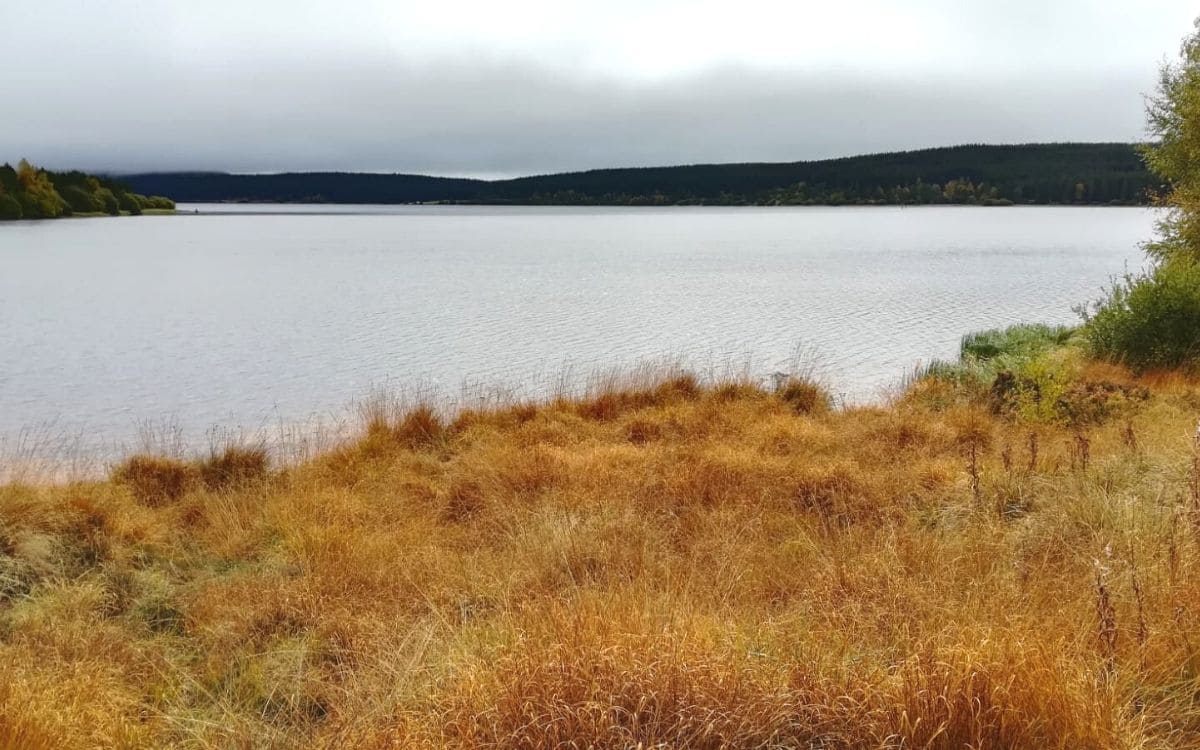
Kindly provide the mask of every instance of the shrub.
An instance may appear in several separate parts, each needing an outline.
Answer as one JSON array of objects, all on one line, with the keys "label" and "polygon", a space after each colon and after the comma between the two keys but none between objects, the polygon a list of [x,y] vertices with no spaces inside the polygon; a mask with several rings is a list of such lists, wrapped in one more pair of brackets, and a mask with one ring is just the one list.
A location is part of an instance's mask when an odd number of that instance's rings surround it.
[{"label": "shrub", "polygon": [[0,165],[0,194],[7,193],[11,195],[17,192],[20,187],[20,183],[17,172],[9,163]]},{"label": "shrub", "polygon": [[103,205],[98,197],[94,194],[77,185],[70,185],[63,189],[61,193],[69,208],[75,213],[94,213],[103,211]]},{"label": "shrub", "polygon": [[19,195],[19,199],[24,218],[35,219],[59,218],[69,208],[57,193],[40,197],[30,193],[26,192]]},{"label": "shrub", "polygon": [[1094,354],[1126,363],[1138,370],[1194,364],[1200,357],[1200,164],[1195,157],[1200,138],[1200,34],[1200,20],[1195,31],[1184,40],[1179,61],[1162,66],[1157,92],[1149,98],[1147,113],[1151,141],[1142,151],[1149,167],[1170,187],[1162,203],[1170,210],[1158,224],[1159,236],[1145,246],[1156,265],[1143,276],[1125,275],[1096,306],[1095,312],[1088,322],[1088,339]]},{"label": "shrub", "polygon": [[104,212],[110,215],[119,215],[120,211],[119,201],[113,191],[107,188],[101,188],[95,192],[98,199]]},{"label": "shrub", "polygon": [[142,199],[143,209],[150,209],[171,210],[175,209],[175,203],[171,199],[161,196],[151,196],[146,198]]},{"label": "shrub", "polygon": [[1067,374],[1040,360],[1035,360],[1031,366],[1020,372],[1005,370],[998,374],[989,389],[987,400],[993,414],[1033,421],[1055,421],[1076,427],[1102,423],[1113,416],[1127,412],[1136,405],[1149,399],[1147,388],[1099,380],[1072,380]]},{"label": "shrub", "polygon": [[1077,427],[1092,424],[1100,424],[1115,415],[1127,413],[1138,404],[1147,401],[1150,396],[1149,390],[1142,386],[1134,386],[1104,381],[1080,381],[1067,387],[1059,397],[1055,405],[1055,409],[1061,419],[1068,424]]},{"label": "shrub", "polygon": [[120,210],[135,216],[142,214],[142,206],[138,195],[123,191],[116,194]]},{"label": "shrub", "polygon": [[1086,336],[1093,353],[1101,357],[1122,362],[1137,370],[1175,367],[1195,363],[1200,356],[1200,264],[1181,256],[1165,262],[1145,276],[1128,275],[1114,285],[1087,320]]},{"label": "shrub", "polygon": [[1044,408],[1053,403],[1061,386],[1061,365],[1055,352],[1066,346],[1077,330],[1069,327],[1038,324],[1019,324],[1012,326],[976,332],[962,337],[958,362],[935,360],[914,375],[916,379],[929,378],[965,387],[986,398],[994,413],[1040,419],[1048,415]]},{"label": "shrub", "polygon": [[1058,403],[1067,388],[1071,376],[1057,363],[1041,356],[1022,362],[1015,370],[1004,370],[998,373],[988,389],[988,403],[994,413],[1022,419],[1028,421],[1051,421],[1059,418]]},{"label": "shrub", "polygon": [[138,501],[147,505],[156,506],[177,500],[192,486],[196,478],[196,469],[185,462],[170,458],[145,455],[135,455],[125,460],[114,469],[111,476],[112,480],[127,487]]},{"label": "shrub", "polygon": [[5,193],[0,193],[0,221],[18,220],[22,218],[23,214],[22,208],[20,202],[12,196]]}]

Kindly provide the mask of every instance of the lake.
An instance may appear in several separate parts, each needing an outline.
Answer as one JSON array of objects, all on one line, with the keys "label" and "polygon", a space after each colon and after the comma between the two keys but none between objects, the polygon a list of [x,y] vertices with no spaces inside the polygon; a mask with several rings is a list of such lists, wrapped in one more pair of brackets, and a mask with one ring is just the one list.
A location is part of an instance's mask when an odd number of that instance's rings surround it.
[{"label": "lake", "polygon": [[651,358],[678,357],[702,368],[747,369],[759,375],[786,368],[797,348],[813,353],[833,392],[852,402],[876,397],[920,362],[954,356],[963,333],[1022,321],[1075,322],[1071,306],[1095,299],[1112,276],[1144,263],[1138,243],[1151,235],[1154,215],[1149,209],[1052,207],[653,208],[204,206],[182,205],[178,216],[63,220],[0,225],[0,438],[11,456],[50,434],[80,436],[76,449],[133,445],[146,422],[166,425],[196,444],[212,426],[248,430],[346,414],[348,404],[378,387],[422,387],[453,396],[466,383],[511,387],[534,396],[559,382]]}]

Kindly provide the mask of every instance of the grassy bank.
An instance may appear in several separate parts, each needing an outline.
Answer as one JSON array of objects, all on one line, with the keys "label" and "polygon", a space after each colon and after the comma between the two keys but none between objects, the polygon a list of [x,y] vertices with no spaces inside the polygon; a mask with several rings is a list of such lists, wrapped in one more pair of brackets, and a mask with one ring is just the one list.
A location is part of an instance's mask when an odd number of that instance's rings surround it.
[{"label": "grassy bank", "polygon": [[254,447],[229,448],[200,459],[134,456],[101,482],[0,489],[0,748],[181,747],[477,748],[526,747],[1168,748],[1200,746],[1200,474],[1195,437],[1200,381],[1180,374],[1142,375],[1088,361],[1072,345],[1070,332],[1025,332],[970,339],[963,363],[935,368],[889,406],[832,409],[821,391],[799,380],[772,391],[740,382],[705,383],[683,373],[665,373],[656,382],[614,383],[580,398],[439,416],[429,408],[371,410],[362,437],[301,466],[274,469]]}]

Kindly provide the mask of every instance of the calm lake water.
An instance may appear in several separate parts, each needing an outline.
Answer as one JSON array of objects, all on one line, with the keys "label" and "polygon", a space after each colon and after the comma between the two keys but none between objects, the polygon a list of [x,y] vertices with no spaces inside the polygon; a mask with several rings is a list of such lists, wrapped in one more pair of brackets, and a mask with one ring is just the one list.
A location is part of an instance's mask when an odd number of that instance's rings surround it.
[{"label": "calm lake water", "polygon": [[1138,243],[1152,234],[1153,212],[1129,208],[698,208],[284,207],[180,206],[199,215],[0,224],[0,437],[10,448],[29,437],[29,428],[85,435],[88,444],[134,442],[140,422],[171,422],[194,441],[213,425],[250,429],[340,413],[374,386],[423,384],[453,395],[465,381],[518,387],[535,394],[566,370],[569,379],[647,358],[681,355],[700,367],[747,367],[759,374],[784,369],[797,346],[815,350],[833,390],[852,400],[872,397],[923,360],[953,357],[963,332],[1024,321],[1074,322],[1071,306],[1095,298],[1111,276],[1143,263]]}]

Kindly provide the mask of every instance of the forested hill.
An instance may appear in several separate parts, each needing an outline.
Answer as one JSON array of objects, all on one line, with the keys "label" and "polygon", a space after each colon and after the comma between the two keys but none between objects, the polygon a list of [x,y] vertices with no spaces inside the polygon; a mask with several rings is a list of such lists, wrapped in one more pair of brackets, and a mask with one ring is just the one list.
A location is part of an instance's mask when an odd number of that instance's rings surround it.
[{"label": "forested hill", "polygon": [[1131,204],[1145,202],[1157,181],[1148,173],[1134,145],[1118,143],[1082,144],[970,145],[805,162],[691,165],[670,167],[606,169],[490,181],[399,174],[303,173],[256,175],[194,172],[127,175],[122,180],[141,193],[168,194],[181,201],[377,203],[441,202],[500,204],[633,205],[956,204]]},{"label": "forested hill", "polygon": [[446,178],[401,174],[326,172],[265,174],[232,174],[217,172],[171,172],[124,175],[121,180],[142,192],[170,194],[180,202],[232,202],[382,204],[391,204],[436,201],[470,201],[476,199],[489,183],[479,180]]},{"label": "forested hill", "polygon": [[63,217],[98,215],[139,215],[145,212],[169,212],[174,210],[174,202],[160,195],[146,196],[133,192],[122,182],[77,171],[54,172],[37,167],[22,159],[15,168],[7,163],[0,165],[0,222],[24,219],[51,219]]}]

